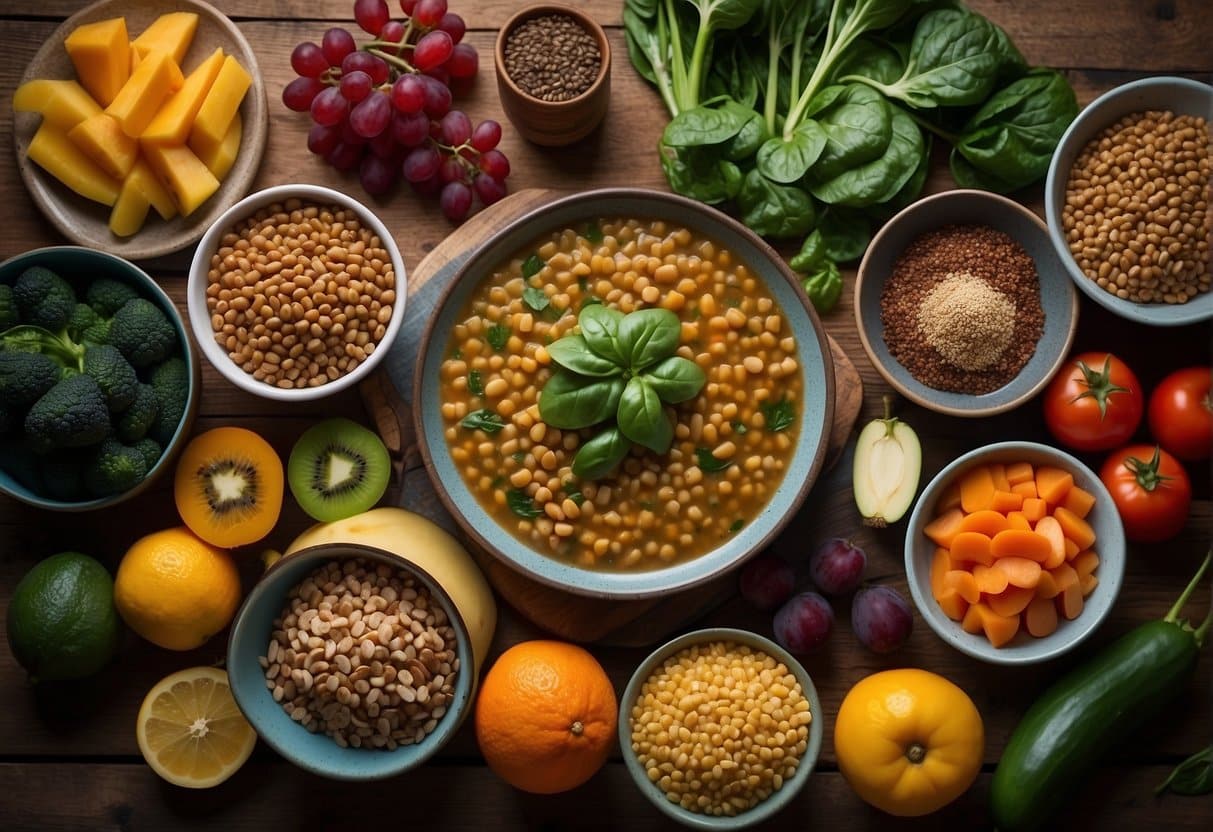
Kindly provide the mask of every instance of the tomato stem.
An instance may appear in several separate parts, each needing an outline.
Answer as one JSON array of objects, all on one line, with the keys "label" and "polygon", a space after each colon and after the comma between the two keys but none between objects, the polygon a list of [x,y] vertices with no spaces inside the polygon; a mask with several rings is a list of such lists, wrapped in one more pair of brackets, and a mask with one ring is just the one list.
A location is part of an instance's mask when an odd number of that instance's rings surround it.
[{"label": "tomato stem", "polygon": [[1112,356],[1108,355],[1105,360],[1102,370],[1097,372],[1082,361],[1077,362],[1078,367],[1083,375],[1083,381],[1089,389],[1075,397],[1074,401],[1087,397],[1093,398],[1096,402],[1099,409],[1101,421],[1105,418],[1108,400],[1111,394],[1118,392],[1130,392],[1128,388],[1112,383],[1110,378]]},{"label": "tomato stem", "polygon": [[1136,457],[1129,457],[1124,462],[1125,467],[1133,474],[1138,484],[1147,492],[1153,492],[1156,487],[1173,478],[1159,474],[1160,460],[1160,447],[1156,446],[1151,460],[1146,462]]}]

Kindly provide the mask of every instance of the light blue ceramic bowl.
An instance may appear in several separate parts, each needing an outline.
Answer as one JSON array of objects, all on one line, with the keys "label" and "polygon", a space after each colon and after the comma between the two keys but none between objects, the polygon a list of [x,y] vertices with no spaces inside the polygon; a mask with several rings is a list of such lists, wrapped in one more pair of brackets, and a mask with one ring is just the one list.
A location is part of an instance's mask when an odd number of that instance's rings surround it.
[{"label": "light blue ceramic bowl", "polygon": [[[290,762],[314,774],[333,779],[352,781],[376,780],[399,775],[422,764],[452,738],[471,705],[474,674],[470,638],[464,622],[445,590],[429,574],[403,556],[372,547],[352,544],[337,544],[312,546],[283,557],[264,574],[246,598],[234,620],[229,637],[226,667],[236,703],[262,740]],[[267,652],[274,620],[282,613],[289,590],[327,562],[355,557],[379,562],[411,572],[442,606],[456,635],[456,653],[460,660],[453,696],[437,726],[421,743],[391,750],[343,748],[325,734],[313,734],[291,719],[280,703],[274,701],[258,659]]]},{"label": "light blue ceramic bowl", "polygon": [[[664,595],[704,582],[733,568],[768,544],[797,511],[822,466],[834,407],[834,374],[829,349],[820,323],[793,274],[774,251],[741,224],[705,205],[676,195],[638,189],[601,189],[558,199],[505,226],[469,258],[445,292],[421,342],[413,403],[423,459],[440,498],[472,541],[536,581],[577,594],[622,600]],[[523,543],[501,527],[468,490],[449,453],[441,411],[440,371],[449,337],[471,292],[493,271],[539,237],[558,228],[578,226],[607,217],[657,218],[701,232],[730,250],[735,258],[763,279],[781,307],[796,340],[806,394],[798,436],[785,478],[761,513],[719,547],[699,557],[663,568],[632,572],[615,572],[587,569],[552,558]]]},{"label": "light blue ceramic bowl", "polygon": [[[943,192],[917,201],[894,216],[873,239],[858,269],[854,300],[856,323],[864,348],[879,373],[905,397],[929,409],[954,416],[982,417],[1014,409],[1042,390],[1068,354],[1076,330],[1078,311],[1078,296],[1050,242],[1045,225],[1032,211],[1005,197],[983,191],[962,189]],[[952,224],[980,224],[1008,234],[1032,257],[1038,274],[1041,306],[1045,314],[1043,333],[1030,360],[1013,380],[993,392],[975,395],[937,390],[914,378],[907,369],[891,355],[883,337],[880,300],[884,285],[891,275],[896,260],[913,240],[932,230]]]},{"label": "light blue ceramic bowl", "polygon": [[[775,643],[750,631],[726,628],[709,628],[688,633],[671,640],[651,653],[634,672],[620,701],[620,710],[617,723],[619,742],[626,766],[637,787],[662,813],[685,826],[703,830],[736,830],[746,828],[771,817],[789,804],[808,780],[818,757],[823,739],[825,721],[817,691],[807,671],[792,655]],[[631,712],[646,681],[665,661],[687,647],[720,641],[745,645],[769,655],[786,666],[799,682],[812,714],[807,745],[794,775],[765,800],[749,810],[734,816],[711,816],[689,811],[670,801],[657,785],[650,780],[632,749]]]},{"label": "light blue ceramic bowl", "polygon": [[20,481],[0,463],[0,491],[34,507],[55,511],[79,512],[103,508],[120,503],[146,491],[170,467],[189,434],[198,408],[201,385],[199,360],[196,349],[189,337],[181,315],[163,289],[144,271],[132,263],[113,254],[77,246],[58,246],[37,249],[15,256],[0,264],[0,283],[12,284],[22,272],[31,267],[41,266],[57,273],[79,290],[93,279],[104,276],[126,283],[160,307],[172,323],[177,333],[183,356],[190,369],[190,380],[186,411],[175,433],[152,470],[133,488],[120,494],[72,502],[57,500],[42,495],[28,484]]},{"label": "light blue ceramic bowl", "polygon": [[1112,89],[1091,102],[1068,127],[1052,157],[1045,185],[1045,205],[1050,239],[1067,272],[1079,289],[1094,301],[1118,315],[1140,323],[1156,326],[1179,326],[1213,319],[1213,292],[1207,292],[1183,304],[1139,303],[1119,298],[1101,288],[1083,273],[1071,254],[1062,229],[1062,219],[1067,181],[1074,161],[1091,139],[1125,115],[1148,110],[1170,110],[1178,114],[1202,116],[1213,122],[1213,87],[1190,79],[1163,76],[1137,80]]},{"label": "light blue ceramic bowl", "polygon": [[[967,655],[995,664],[1010,665],[1032,664],[1054,659],[1070,651],[1094,633],[1107,616],[1121,589],[1126,557],[1126,546],[1123,528],[1113,500],[1097,475],[1075,457],[1049,446],[1033,442],[1009,441],[984,446],[963,455],[948,465],[933,478],[919,497],[908,524],[904,546],[907,577],[914,603],[929,626],[946,642]],[[1075,485],[1094,495],[1097,501],[1086,518],[1096,533],[1094,548],[1101,560],[1095,572],[1099,584],[1085,600],[1082,612],[1072,622],[1061,618],[1057,630],[1043,638],[1035,638],[1022,629],[1009,644],[995,649],[983,634],[970,634],[943,612],[933,596],[930,584],[930,568],[936,546],[922,531],[937,514],[936,505],[946,488],[971,468],[983,464],[1025,462],[1056,467],[1071,472]]]}]

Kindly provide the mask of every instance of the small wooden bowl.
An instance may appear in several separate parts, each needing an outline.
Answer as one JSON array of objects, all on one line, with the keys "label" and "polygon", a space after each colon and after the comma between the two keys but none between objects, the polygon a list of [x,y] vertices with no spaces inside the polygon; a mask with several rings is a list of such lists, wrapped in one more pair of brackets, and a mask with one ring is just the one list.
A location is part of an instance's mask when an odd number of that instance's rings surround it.
[{"label": "small wooden bowl", "polygon": [[[611,54],[609,42],[603,27],[580,10],[559,4],[540,4],[524,8],[511,17],[500,30],[495,45],[495,68],[502,107],[518,133],[535,144],[554,147],[568,145],[585,137],[597,127],[606,114],[610,95],[610,72]],[[521,24],[531,19],[548,14],[558,14],[571,18],[596,39],[602,61],[597,77],[588,90],[571,99],[555,102],[542,100],[527,93],[510,78],[505,67],[505,45],[510,34]]]},{"label": "small wooden bowl", "polygon": [[202,0],[179,0],[170,7],[158,0],[100,0],[71,16],[44,42],[22,76],[22,83],[36,78],[75,79],[74,67],[62,43],[77,26],[119,16],[125,17],[132,37],[166,11],[187,11],[199,14],[198,28],[183,64],[186,73],[218,47],[237,59],[253,79],[240,109],[243,131],[238,157],[217,191],[191,215],[164,221],[152,211],[143,229],[126,239],[115,235],[107,227],[111,209],[76,194],[26,157],[28,146],[42,119],[37,113],[14,113],[13,135],[20,174],[33,201],[57,230],[74,243],[135,261],[167,255],[197,242],[218,216],[247,193],[257,173],[268,136],[268,108],[265,84],[253,49],[238,28],[223,14]]}]

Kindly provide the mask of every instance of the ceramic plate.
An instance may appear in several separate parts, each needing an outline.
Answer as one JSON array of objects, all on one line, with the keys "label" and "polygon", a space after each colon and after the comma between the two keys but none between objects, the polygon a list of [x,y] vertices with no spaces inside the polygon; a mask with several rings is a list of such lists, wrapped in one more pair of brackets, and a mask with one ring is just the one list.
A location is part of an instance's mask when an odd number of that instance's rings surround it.
[{"label": "ceramic plate", "polygon": [[217,192],[189,217],[178,216],[166,222],[152,212],[142,230],[128,238],[117,237],[107,228],[111,209],[77,195],[36,164],[26,160],[26,149],[42,120],[38,113],[14,113],[14,138],[19,170],[29,193],[41,211],[65,237],[81,245],[137,260],[165,255],[195,243],[220,214],[247,193],[260,165],[266,142],[268,111],[265,88],[254,51],[235,25],[214,7],[197,0],[177,0],[170,6],[156,0],[102,0],[69,17],[40,48],[22,78],[22,83],[36,78],[75,79],[74,67],[62,43],[78,25],[124,16],[132,39],[166,11],[191,11],[200,15],[197,31],[182,66],[186,75],[218,46],[238,60],[254,79],[240,109],[244,130],[238,158]]}]

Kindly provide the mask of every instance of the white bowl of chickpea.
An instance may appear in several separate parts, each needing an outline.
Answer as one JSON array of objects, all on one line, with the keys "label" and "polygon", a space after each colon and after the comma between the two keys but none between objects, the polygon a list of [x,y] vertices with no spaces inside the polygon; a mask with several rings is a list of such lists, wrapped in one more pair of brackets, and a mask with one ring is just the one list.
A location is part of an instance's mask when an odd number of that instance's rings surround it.
[{"label": "white bowl of chickpea", "polygon": [[294,184],[270,187],[246,197],[223,213],[203,236],[192,259],[187,290],[190,326],[204,356],[224,378],[249,393],[278,401],[295,402],[322,398],[357,384],[385,357],[402,325],[406,292],[405,271],[401,253],[386,226],[370,209],[345,194],[322,186]]}]

